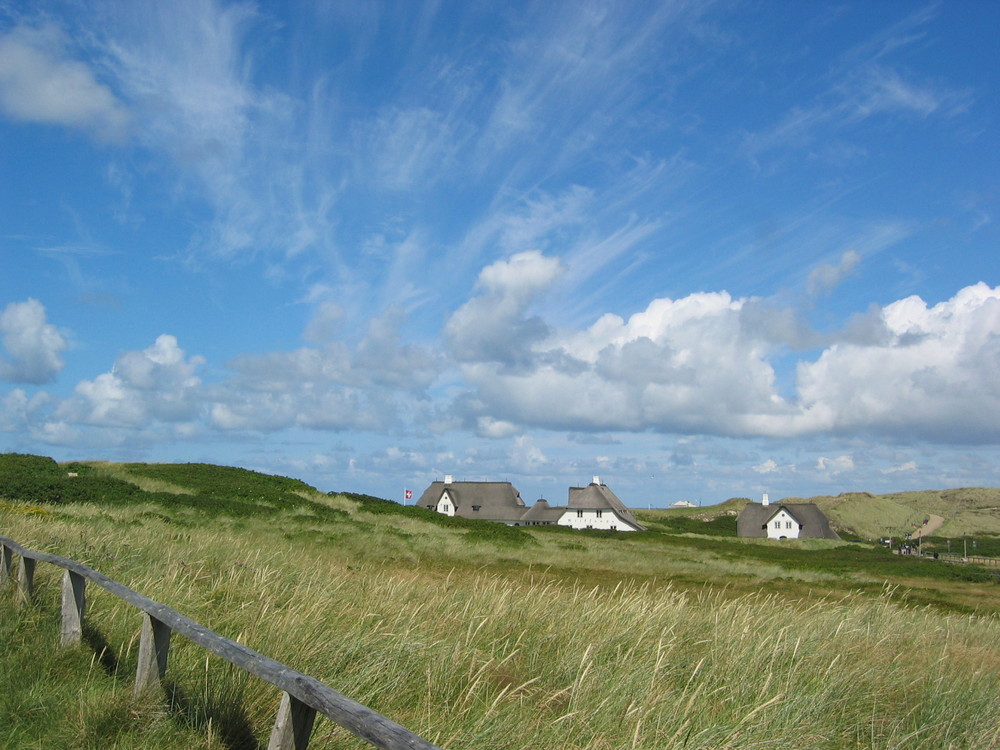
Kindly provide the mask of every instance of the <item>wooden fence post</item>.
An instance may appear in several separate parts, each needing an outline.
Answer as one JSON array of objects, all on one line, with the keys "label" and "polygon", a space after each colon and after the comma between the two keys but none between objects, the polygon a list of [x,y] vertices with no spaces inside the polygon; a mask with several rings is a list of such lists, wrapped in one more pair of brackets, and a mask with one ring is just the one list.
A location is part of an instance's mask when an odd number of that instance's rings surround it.
[{"label": "wooden fence post", "polygon": [[10,580],[10,569],[12,550],[5,544],[0,544],[0,583],[6,585]]},{"label": "wooden fence post", "polygon": [[145,612],[144,611],[138,656],[138,664],[135,683],[134,695],[138,696],[147,690],[157,689],[166,671],[167,661],[171,631],[167,625]]},{"label": "wooden fence post", "polygon": [[12,561],[12,551],[6,544],[0,544],[0,583],[7,584],[10,579],[10,573]]},{"label": "wooden fence post", "polygon": [[283,692],[276,720],[269,741],[268,750],[306,750],[315,719],[316,711],[287,692]]},{"label": "wooden fence post", "polygon": [[19,601],[23,604],[28,604],[32,602],[34,593],[33,579],[36,563],[34,559],[21,555],[20,560],[18,574],[18,583]]},{"label": "wooden fence post", "polygon": [[66,647],[73,646],[81,643],[86,599],[86,579],[77,573],[65,568],[63,577],[62,590],[61,646]]}]

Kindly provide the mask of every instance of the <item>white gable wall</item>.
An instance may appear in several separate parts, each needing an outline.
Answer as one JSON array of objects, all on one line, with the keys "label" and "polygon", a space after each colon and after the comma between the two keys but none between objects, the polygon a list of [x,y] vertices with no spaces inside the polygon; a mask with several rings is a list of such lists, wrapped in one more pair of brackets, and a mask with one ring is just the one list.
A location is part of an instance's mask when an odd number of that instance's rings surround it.
[{"label": "white gable wall", "polygon": [[450,516],[455,516],[455,503],[446,489],[442,494],[442,495],[435,509],[438,512]]},{"label": "white gable wall", "polygon": [[558,525],[567,526],[576,529],[584,529],[589,528],[606,530],[629,531],[636,531],[635,527],[620,518],[611,509],[595,510],[580,510],[568,509],[559,517]]},{"label": "white gable wall", "polygon": [[767,523],[766,528],[767,537],[771,539],[798,539],[800,530],[800,524],[788,511],[782,508],[779,512],[772,517]]}]

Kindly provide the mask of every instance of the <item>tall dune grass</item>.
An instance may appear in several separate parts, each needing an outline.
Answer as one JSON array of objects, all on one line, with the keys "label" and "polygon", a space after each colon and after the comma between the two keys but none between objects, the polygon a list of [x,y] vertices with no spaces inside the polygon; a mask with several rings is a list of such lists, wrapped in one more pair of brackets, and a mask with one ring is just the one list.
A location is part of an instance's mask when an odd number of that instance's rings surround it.
[{"label": "tall dune grass", "polygon": [[[751,592],[711,584],[747,572],[717,556],[685,552],[690,560],[657,560],[642,543],[548,534],[517,550],[470,541],[464,532],[411,520],[383,519],[355,511],[343,524],[329,525],[301,513],[266,518],[197,520],[186,512],[140,507],[107,509],[92,505],[63,507],[42,516],[0,508],[0,529],[26,546],[75,558],[219,632],[309,674],[446,748],[845,748],[991,748],[1000,741],[1000,625],[995,616],[972,616],[904,605],[900,591],[888,586],[875,596],[860,595],[831,575],[806,571],[794,582],[770,568]],[[56,651],[59,570],[39,565],[39,608],[18,612],[9,593],[0,597],[4,675],[30,670],[25,653],[45,648],[52,677],[25,694],[13,688],[0,712],[0,724],[21,715],[14,747],[263,747],[277,706],[277,691],[175,636],[168,670],[170,703],[134,703],[129,696],[140,622],[136,612],[104,591],[89,587],[89,647],[63,654]],[[365,746],[323,720],[309,746],[319,750]],[[706,576],[701,588],[673,586],[669,571],[700,571]],[[30,739],[48,721],[48,742]],[[786,593],[793,582],[797,593],[816,585],[816,595]]]}]

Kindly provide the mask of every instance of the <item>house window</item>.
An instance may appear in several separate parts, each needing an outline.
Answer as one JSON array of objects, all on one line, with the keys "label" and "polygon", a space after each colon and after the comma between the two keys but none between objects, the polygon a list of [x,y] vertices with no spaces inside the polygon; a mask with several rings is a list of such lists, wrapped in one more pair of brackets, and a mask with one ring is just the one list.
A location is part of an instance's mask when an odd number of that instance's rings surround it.
[{"label": "house window", "polygon": [[443,511],[447,513],[448,512],[450,511],[450,507],[449,504],[445,503],[443,506]]},{"label": "house window", "polygon": [[473,505],[472,508],[473,511],[477,512],[481,509],[481,505]]},{"label": "house window", "polygon": [[577,516],[578,518],[582,518],[583,516],[583,511],[581,510],[577,510]]},{"label": "house window", "polygon": [[792,527],[792,522],[790,521],[786,521],[786,529],[791,529]]},{"label": "house window", "polygon": [[597,518],[601,518],[602,516],[602,510],[597,510],[596,513]]},{"label": "house window", "polygon": [[781,522],[779,521],[775,521],[774,524],[774,528],[776,529],[780,529],[781,527]]}]

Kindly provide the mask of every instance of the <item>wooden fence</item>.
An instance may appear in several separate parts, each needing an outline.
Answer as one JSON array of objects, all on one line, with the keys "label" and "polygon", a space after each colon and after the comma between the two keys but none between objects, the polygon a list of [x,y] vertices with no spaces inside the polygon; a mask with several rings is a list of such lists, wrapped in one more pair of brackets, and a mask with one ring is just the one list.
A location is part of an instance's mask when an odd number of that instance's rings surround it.
[{"label": "wooden fence", "polygon": [[[1000,558],[993,557],[971,556],[964,556],[959,553],[954,553],[938,552],[936,558],[945,561],[954,562],[971,563],[986,566],[1000,566]],[[925,557],[928,556],[925,552]]]},{"label": "wooden fence", "polygon": [[0,582],[9,584],[14,553],[20,558],[16,579],[19,602],[28,603],[33,601],[34,573],[37,561],[50,563],[63,569],[61,644],[65,647],[79,644],[82,640],[86,598],[86,582],[90,581],[113,594],[142,612],[142,623],[134,691],[137,696],[147,690],[158,689],[165,675],[171,633],[176,632],[234,665],[279,688],[283,692],[267,750],[306,750],[317,711],[376,747],[386,750],[440,750],[432,744],[382,715],[339,693],[320,681],[207,629],[181,614],[134,591],[90,568],[70,559],[26,549],[7,537],[0,536]]}]

